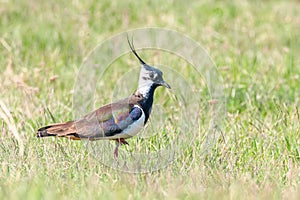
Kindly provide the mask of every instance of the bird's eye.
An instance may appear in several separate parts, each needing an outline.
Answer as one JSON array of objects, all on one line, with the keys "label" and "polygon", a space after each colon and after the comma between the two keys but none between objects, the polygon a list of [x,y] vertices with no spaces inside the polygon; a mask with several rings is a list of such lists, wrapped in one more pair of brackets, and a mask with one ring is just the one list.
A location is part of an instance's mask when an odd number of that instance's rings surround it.
[{"label": "bird's eye", "polygon": [[152,80],[154,77],[154,73],[150,73],[149,76]]}]

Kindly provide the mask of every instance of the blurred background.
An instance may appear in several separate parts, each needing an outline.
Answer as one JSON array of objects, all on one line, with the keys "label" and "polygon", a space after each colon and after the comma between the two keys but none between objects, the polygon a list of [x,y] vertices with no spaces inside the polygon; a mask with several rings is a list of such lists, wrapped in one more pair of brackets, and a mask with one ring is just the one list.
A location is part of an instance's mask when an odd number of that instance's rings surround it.
[{"label": "blurred background", "polygon": [[[0,198],[27,198],[34,199],[47,198],[127,198],[131,199],[148,198],[164,198],[168,197],[193,199],[204,198],[273,198],[297,198],[300,190],[299,182],[300,178],[299,94],[300,82],[300,2],[295,0],[287,1],[188,1],[173,0],[161,1],[156,0],[146,1],[50,1],[0,0],[0,7]],[[83,60],[96,45],[115,34],[136,28],[159,27],[171,29],[187,35],[195,40],[204,48],[215,63],[224,81],[227,111],[224,126],[224,138],[220,140],[210,155],[201,160],[197,154],[200,144],[196,144],[185,152],[181,158],[165,169],[150,174],[140,175],[123,174],[105,167],[91,158],[80,143],[53,139],[40,141],[35,139],[35,131],[40,125],[72,119],[72,106],[73,90],[77,74]],[[142,52],[148,63],[162,63],[165,58],[161,54]],[[104,96],[108,95],[117,79],[105,82]],[[131,55],[128,59],[117,61],[117,64],[128,65],[136,63]],[[121,68],[111,76],[116,77],[125,72],[127,68]],[[98,98],[96,105],[103,105],[108,99]],[[99,88],[104,87],[104,83],[99,83]],[[188,75],[193,72],[182,70]]]}]

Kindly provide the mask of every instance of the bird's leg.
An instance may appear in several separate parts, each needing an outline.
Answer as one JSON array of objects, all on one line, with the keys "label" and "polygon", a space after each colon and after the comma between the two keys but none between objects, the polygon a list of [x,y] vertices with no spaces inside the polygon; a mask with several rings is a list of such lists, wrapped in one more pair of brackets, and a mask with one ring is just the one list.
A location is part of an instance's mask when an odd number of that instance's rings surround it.
[{"label": "bird's leg", "polygon": [[117,139],[116,142],[116,146],[114,152],[115,159],[116,158],[118,158],[118,150],[120,143]]},{"label": "bird's leg", "polygon": [[116,142],[116,147],[114,151],[114,154],[115,158],[118,158],[118,149],[120,145],[120,144],[129,145],[127,141],[123,138],[120,138],[115,140]]},{"label": "bird's leg", "polygon": [[120,138],[119,141],[119,143],[126,145],[129,145],[127,141],[123,138]]}]

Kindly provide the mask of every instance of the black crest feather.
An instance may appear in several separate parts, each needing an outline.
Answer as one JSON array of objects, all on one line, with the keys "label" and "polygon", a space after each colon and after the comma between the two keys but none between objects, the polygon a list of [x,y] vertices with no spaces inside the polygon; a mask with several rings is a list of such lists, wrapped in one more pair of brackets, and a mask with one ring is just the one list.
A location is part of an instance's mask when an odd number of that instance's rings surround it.
[{"label": "black crest feather", "polygon": [[146,64],[140,57],[137,53],[134,47],[133,41],[133,37],[132,36],[132,40],[130,44],[128,33],[127,35],[127,40],[131,50],[138,59],[139,60],[141,64],[146,65]]}]

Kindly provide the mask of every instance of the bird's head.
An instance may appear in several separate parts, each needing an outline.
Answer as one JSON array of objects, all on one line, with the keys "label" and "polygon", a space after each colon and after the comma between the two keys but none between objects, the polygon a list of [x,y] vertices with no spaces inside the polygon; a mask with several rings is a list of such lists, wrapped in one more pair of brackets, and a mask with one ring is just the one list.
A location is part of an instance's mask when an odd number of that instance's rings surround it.
[{"label": "bird's head", "polygon": [[163,72],[160,70],[156,68],[150,66],[146,64],[142,64],[140,72],[139,81],[139,88],[142,87],[148,86],[149,87],[152,85],[157,86],[155,87],[162,86],[163,86],[170,89],[171,88],[169,84],[164,81],[163,76]]},{"label": "bird's head", "polygon": [[163,86],[169,89],[171,88],[169,84],[164,81],[163,77],[163,73],[162,71],[147,64],[141,59],[137,53],[134,48],[133,41],[131,44],[130,42],[128,38],[127,37],[130,48],[136,57],[137,57],[141,64],[140,76],[139,77],[138,89],[141,93],[145,93],[142,91],[147,91],[149,88],[154,87]]}]

